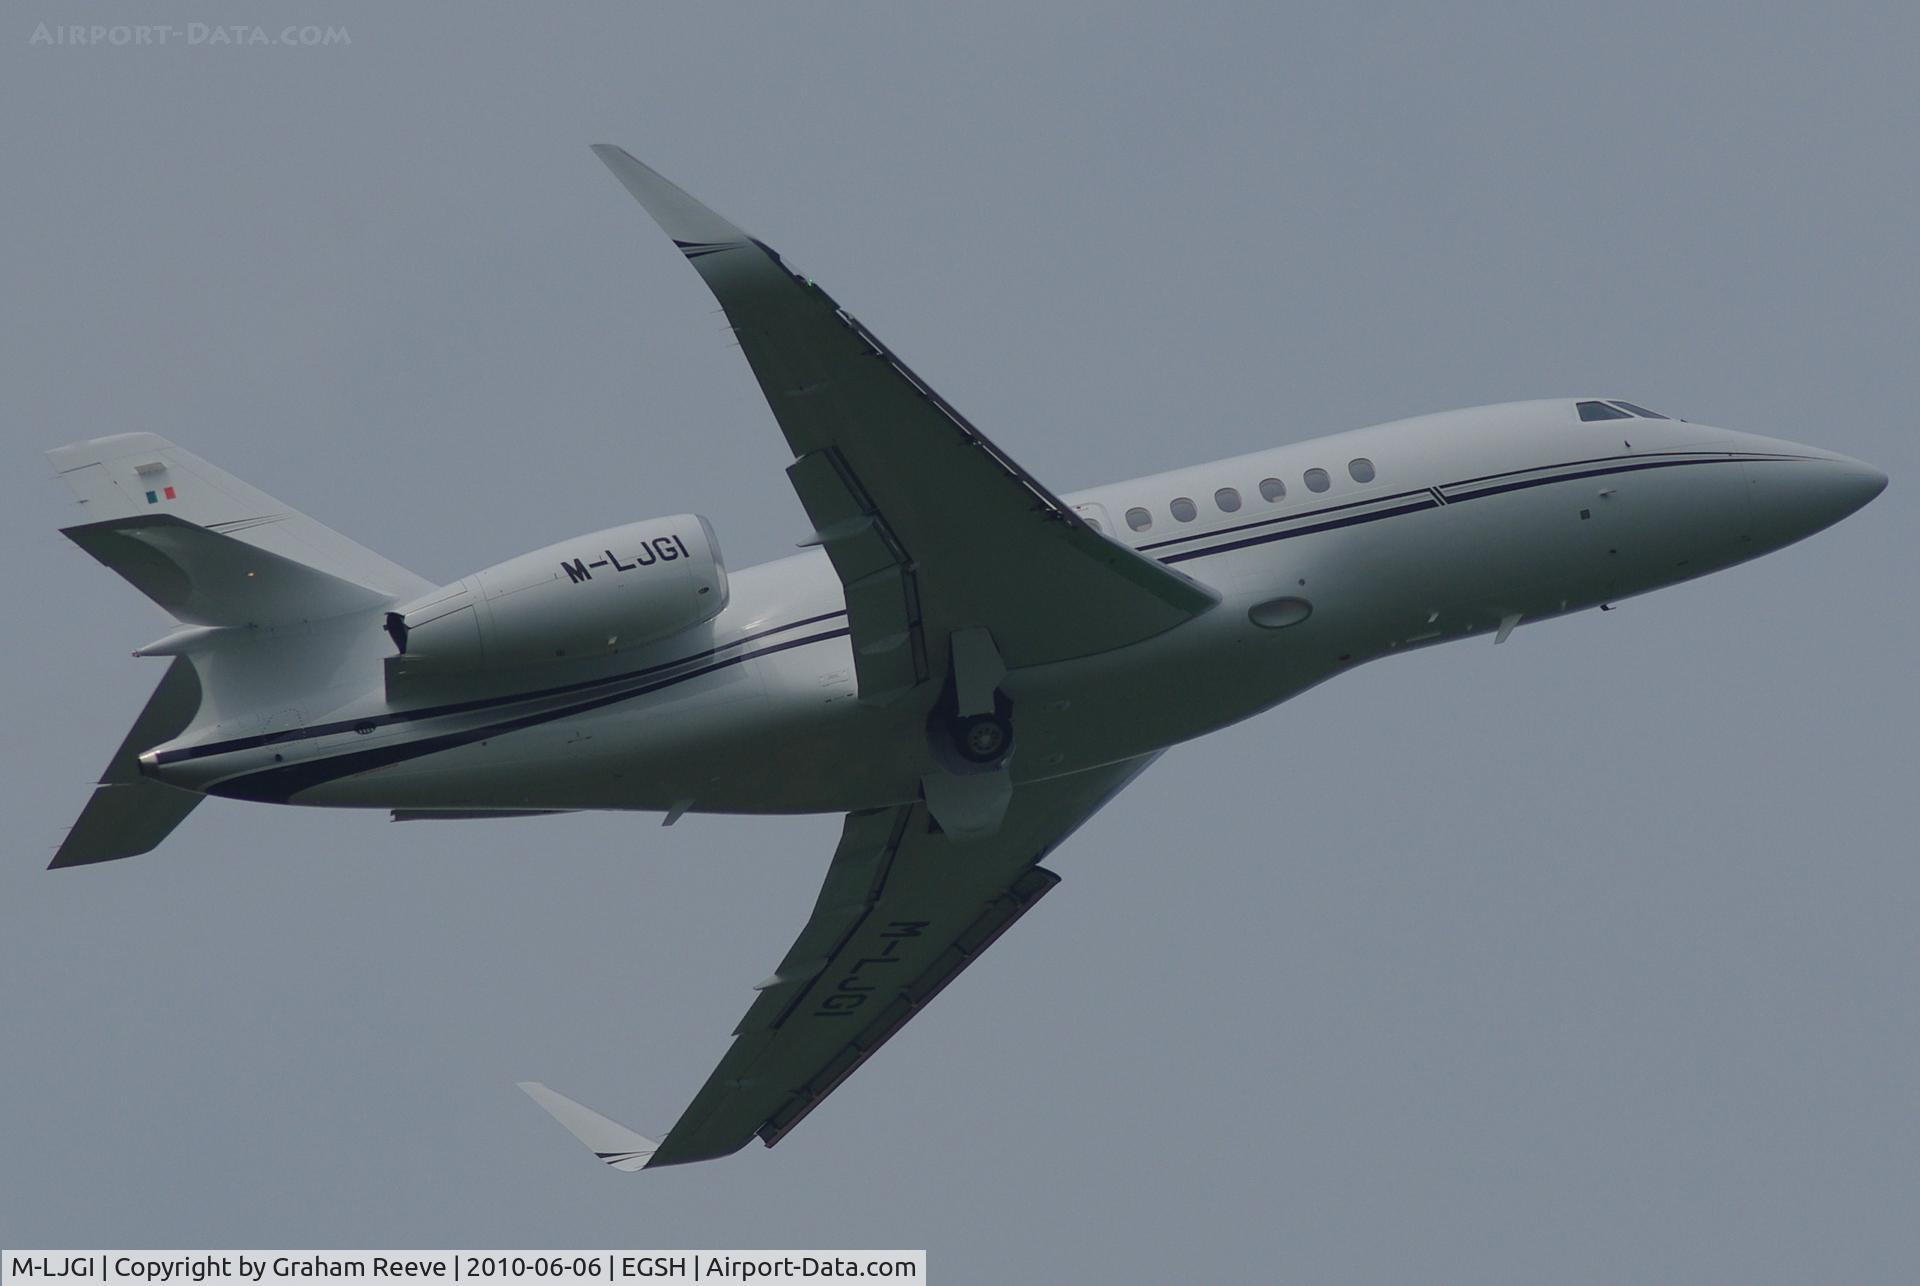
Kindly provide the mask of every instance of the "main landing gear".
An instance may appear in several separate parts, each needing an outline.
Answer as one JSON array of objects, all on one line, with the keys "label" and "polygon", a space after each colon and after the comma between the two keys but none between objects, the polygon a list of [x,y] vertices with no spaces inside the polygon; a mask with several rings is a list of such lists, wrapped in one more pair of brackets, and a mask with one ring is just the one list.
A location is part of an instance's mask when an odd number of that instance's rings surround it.
[{"label": "main landing gear", "polygon": [[954,839],[990,834],[997,829],[1011,799],[1013,787],[1008,765],[1015,749],[1012,701],[997,687],[1007,671],[987,631],[976,628],[953,631],[949,677],[927,718],[928,745],[937,767],[922,777],[922,790],[928,811],[937,827]]},{"label": "main landing gear", "polygon": [[928,719],[929,740],[935,757],[950,771],[966,775],[1003,767],[1015,747],[1011,700],[998,688],[1007,671],[989,634],[982,628],[955,630],[950,638],[951,657],[948,680]]},{"label": "main landing gear", "polygon": [[947,733],[956,752],[970,764],[989,767],[1004,761],[1011,749],[1014,737],[1009,704],[1003,696],[996,695],[996,709],[990,713],[951,717],[947,722]]}]

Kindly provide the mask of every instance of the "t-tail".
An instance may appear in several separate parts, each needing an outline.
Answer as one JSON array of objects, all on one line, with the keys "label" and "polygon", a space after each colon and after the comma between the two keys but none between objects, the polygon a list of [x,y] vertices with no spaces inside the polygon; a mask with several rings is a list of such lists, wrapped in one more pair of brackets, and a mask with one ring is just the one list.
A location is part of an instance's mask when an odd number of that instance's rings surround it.
[{"label": "t-tail", "polygon": [[49,458],[82,507],[82,521],[62,533],[173,616],[177,628],[135,654],[172,657],[167,672],[102,774],[95,791],[50,864],[57,868],[134,856],[155,848],[190,812],[203,796],[155,781],[140,772],[139,755],[201,723],[270,721],[275,711],[249,709],[248,656],[261,639],[310,629],[315,623],[379,613],[432,587],[428,582],[155,434],[131,433],[86,441],[50,451]]}]

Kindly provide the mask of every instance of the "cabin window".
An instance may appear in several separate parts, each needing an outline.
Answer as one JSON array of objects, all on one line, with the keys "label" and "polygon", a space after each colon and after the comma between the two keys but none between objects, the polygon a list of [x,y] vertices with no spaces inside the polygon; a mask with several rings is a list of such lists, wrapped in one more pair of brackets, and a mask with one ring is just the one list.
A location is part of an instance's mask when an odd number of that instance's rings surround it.
[{"label": "cabin window", "polygon": [[1139,507],[1127,509],[1125,516],[1128,527],[1137,532],[1141,532],[1151,529],[1153,519],[1149,510]]},{"label": "cabin window", "polygon": [[1238,511],[1241,507],[1241,497],[1235,488],[1227,487],[1216,491],[1214,498],[1216,505],[1222,512],[1229,513]]},{"label": "cabin window", "polygon": [[1606,403],[1598,401],[1584,401],[1577,404],[1578,418],[1584,422],[1591,422],[1632,418],[1628,413]]},{"label": "cabin window", "polygon": [[1348,472],[1354,481],[1363,484],[1372,482],[1376,476],[1375,466],[1370,459],[1363,457],[1351,459],[1348,465]]},{"label": "cabin window", "polygon": [[1617,399],[1613,399],[1612,405],[1630,412],[1635,415],[1644,418],[1668,420],[1669,417],[1629,402]]},{"label": "cabin window", "polygon": [[1330,476],[1325,470],[1317,467],[1306,470],[1303,476],[1305,484],[1309,491],[1320,493],[1326,492],[1330,486]]},{"label": "cabin window", "polygon": [[1263,499],[1270,503],[1276,503],[1284,498],[1286,494],[1286,488],[1283,482],[1276,478],[1269,477],[1262,480],[1259,486],[1260,493]]},{"label": "cabin window", "polygon": [[1091,530],[1097,533],[1103,533],[1104,529],[1099,520],[1091,517],[1085,517],[1083,520]]},{"label": "cabin window", "polygon": [[1170,502],[1170,513],[1176,520],[1185,523],[1194,521],[1197,516],[1197,507],[1194,501],[1186,497],[1177,497]]}]

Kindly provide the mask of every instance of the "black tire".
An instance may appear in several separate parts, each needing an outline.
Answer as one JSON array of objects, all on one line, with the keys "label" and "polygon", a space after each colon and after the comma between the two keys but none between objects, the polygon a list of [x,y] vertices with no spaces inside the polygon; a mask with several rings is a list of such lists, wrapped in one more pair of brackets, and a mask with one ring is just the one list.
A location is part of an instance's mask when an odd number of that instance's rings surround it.
[{"label": "black tire", "polygon": [[1012,722],[997,713],[957,718],[951,725],[953,742],[959,754],[969,762],[977,764],[994,764],[1004,758],[1012,742]]}]

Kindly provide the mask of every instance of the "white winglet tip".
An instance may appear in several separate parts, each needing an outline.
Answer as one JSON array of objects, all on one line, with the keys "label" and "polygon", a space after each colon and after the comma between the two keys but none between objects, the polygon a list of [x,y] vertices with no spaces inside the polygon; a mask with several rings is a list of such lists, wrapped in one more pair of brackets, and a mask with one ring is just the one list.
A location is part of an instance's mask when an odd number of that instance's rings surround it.
[{"label": "white winglet tip", "polygon": [[537,1082],[519,1082],[518,1086],[593,1153],[613,1169],[630,1172],[642,1169],[659,1147],[658,1143]]},{"label": "white winglet tip", "polygon": [[749,243],[747,234],[623,149],[610,144],[593,144],[590,149],[691,259],[721,248]]}]

